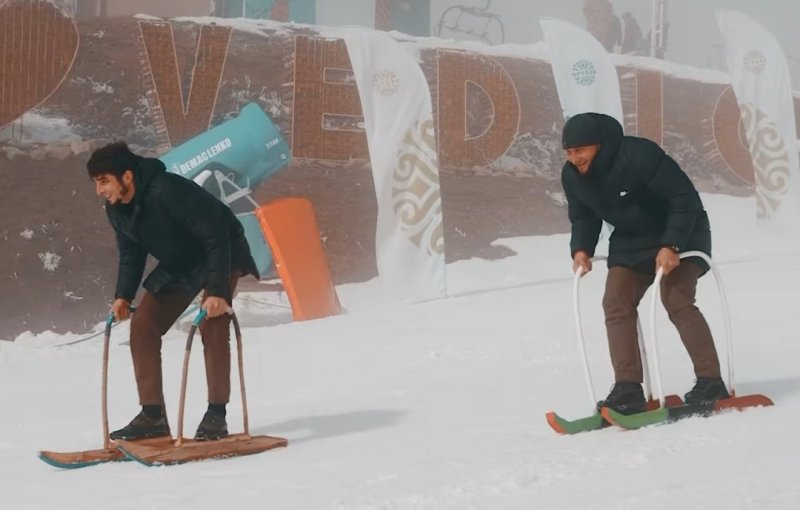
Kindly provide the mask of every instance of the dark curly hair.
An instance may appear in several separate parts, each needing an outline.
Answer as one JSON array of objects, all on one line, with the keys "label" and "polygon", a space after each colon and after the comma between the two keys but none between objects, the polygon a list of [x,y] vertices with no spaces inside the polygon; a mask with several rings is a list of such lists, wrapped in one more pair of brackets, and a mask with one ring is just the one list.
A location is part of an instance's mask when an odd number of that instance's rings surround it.
[{"label": "dark curly hair", "polygon": [[120,141],[111,143],[94,151],[86,165],[87,170],[90,178],[94,179],[101,175],[106,174],[114,175],[117,179],[121,179],[126,170],[131,170],[134,174],[139,164],[140,157],[133,153],[124,141]]}]

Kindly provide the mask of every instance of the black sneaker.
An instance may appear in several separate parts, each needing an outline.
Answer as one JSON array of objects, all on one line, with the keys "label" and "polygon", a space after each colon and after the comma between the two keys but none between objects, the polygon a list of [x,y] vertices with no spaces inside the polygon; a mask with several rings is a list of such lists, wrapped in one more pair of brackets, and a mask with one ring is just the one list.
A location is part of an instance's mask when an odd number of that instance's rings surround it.
[{"label": "black sneaker", "polygon": [[221,439],[229,435],[228,434],[227,425],[225,415],[211,411],[207,411],[204,416],[196,432],[194,439],[200,441]]},{"label": "black sneaker", "polygon": [[621,381],[615,383],[606,399],[598,402],[597,407],[598,411],[603,407],[607,407],[621,414],[629,415],[645,411],[646,402],[641,384],[639,383]]},{"label": "black sneaker", "polygon": [[124,428],[114,431],[109,435],[112,440],[118,439],[131,441],[148,438],[166,436],[170,436],[170,430],[165,416],[155,417],[151,417],[147,415],[142,411]]},{"label": "black sneaker", "polygon": [[684,399],[686,404],[710,404],[730,396],[726,388],[724,381],[720,378],[714,378],[698,377],[694,386],[689,392],[685,394]]}]

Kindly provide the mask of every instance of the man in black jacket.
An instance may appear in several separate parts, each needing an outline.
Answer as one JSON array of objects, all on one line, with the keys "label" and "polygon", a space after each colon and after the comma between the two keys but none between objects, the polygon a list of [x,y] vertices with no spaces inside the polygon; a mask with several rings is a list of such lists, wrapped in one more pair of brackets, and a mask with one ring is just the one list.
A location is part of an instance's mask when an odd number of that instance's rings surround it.
[{"label": "man in black jacket", "polygon": [[95,150],[87,164],[87,170],[95,185],[97,195],[105,198],[105,210],[116,235],[119,254],[119,263],[115,297],[111,310],[118,321],[130,317],[130,307],[142,278],[147,255],[152,256],[160,262],[143,283],[145,292],[132,318],[130,332],[130,346],[142,411],[125,427],[111,433],[111,438],[131,440],[170,434],[164,407],[161,360],[161,337],[185,310],[200,290],[204,290],[201,305],[208,317],[200,326],[204,348],[209,405],[195,436],[198,440],[217,439],[227,436],[226,407],[230,392],[230,306],[237,281],[241,276],[258,274],[241,224],[229,208],[195,183],[176,174],[168,173],[160,160],[141,157],[131,152],[125,143],[117,142]]},{"label": "man in black jacket", "polygon": [[615,374],[615,384],[607,398],[599,404],[626,414],[644,411],[645,403],[642,387],[643,373],[637,339],[637,307],[646,290],[653,282],[657,269],[662,267],[661,297],[670,319],[676,327],[694,366],[696,385],[684,396],[687,403],[712,402],[729,396],[720,375],[720,365],[709,326],[695,305],[696,281],[709,269],[705,261],[696,256],[680,261],[679,252],[697,250],[711,255],[711,238],[709,220],[696,189],[677,163],[654,142],[642,138],[623,136],[622,126],[613,117],[596,113],[583,113],[572,117],[564,124],[562,143],[567,160],[562,170],[562,183],[568,203],[568,213],[571,224],[571,251],[574,271],[590,272],[593,266],[591,261],[604,220],[614,227],[609,243],[608,272],[603,302],[611,359]]}]

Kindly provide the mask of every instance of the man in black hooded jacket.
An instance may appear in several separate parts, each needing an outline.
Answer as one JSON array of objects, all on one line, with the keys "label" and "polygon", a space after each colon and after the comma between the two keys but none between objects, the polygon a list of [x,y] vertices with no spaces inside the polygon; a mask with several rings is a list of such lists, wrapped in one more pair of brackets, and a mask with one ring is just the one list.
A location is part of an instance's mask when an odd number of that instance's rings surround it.
[{"label": "man in black hooded jacket", "polygon": [[166,171],[161,160],[141,157],[131,152],[125,143],[117,142],[95,150],[87,164],[87,170],[95,185],[97,195],[104,198],[106,214],[115,232],[119,255],[119,263],[115,297],[111,311],[118,321],[130,317],[130,307],[143,276],[147,254],[160,261],[143,283],[145,292],[131,321],[130,345],[142,411],[125,427],[111,433],[111,439],[133,440],[170,434],[164,408],[161,359],[161,337],[187,308],[199,291],[204,290],[201,305],[208,317],[201,325],[208,389],[208,409],[194,436],[200,440],[218,439],[227,436],[226,407],[230,392],[230,308],[236,283],[240,277],[249,274],[257,277],[258,273],[244,234],[243,226],[228,207],[194,182]]},{"label": "man in black hooded jacket", "polygon": [[603,304],[611,358],[615,374],[615,383],[608,397],[598,404],[626,414],[644,411],[645,403],[642,387],[643,374],[637,338],[637,307],[646,290],[653,282],[657,269],[662,267],[661,297],[671,322],[675,325],[694,366],[696,385],[684,396],[687,403],[712,402],[729,396],[721,377],[719,360],[708,324],[695,304],[696,282],[709,268],[699,256],[681,260],[678,253],[696,250],[711,255],[711,238],[709,221],[699,195],[688,177],[671,157],[651,140],[623,135],[622,126],[612,117],[597,113],[581,113],[570,118],[563,128],[562,143],[567,161],[562,170],[562,183],[568,203],[568,213],[572,228],[570,245],[574,271],[591,272],[593,256],[604,220],[614,227],[609,243],[608,272]]}]

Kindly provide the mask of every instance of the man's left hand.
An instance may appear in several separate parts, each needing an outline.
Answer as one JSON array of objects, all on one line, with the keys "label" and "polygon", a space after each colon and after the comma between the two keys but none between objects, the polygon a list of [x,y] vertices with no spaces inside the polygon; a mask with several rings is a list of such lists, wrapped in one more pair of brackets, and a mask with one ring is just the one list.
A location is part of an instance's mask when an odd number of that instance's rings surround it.
[{"label": "man's left hand", "polygon": [[656,257],[656,272],[659,268],[663,268],[663,275],[667,275],[680,264],[680,255],[673,250],[667,247],[662,247],[659,251]]},{"label": "man's left hand", "polygon": [[230,308],[226,300],[220,297],[208,296],[200,307],[206,310],[207,316],[208,318],[212,318],[220,316],[228,312]]}]

